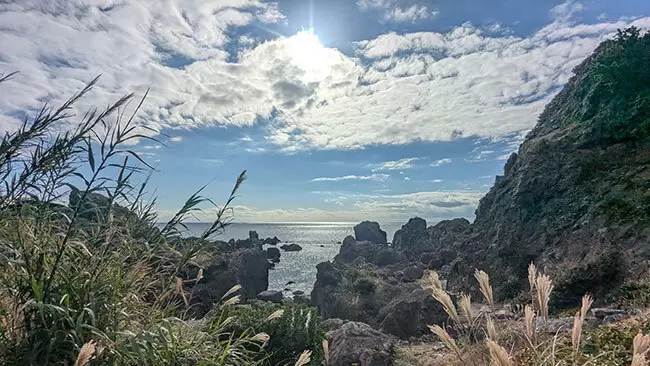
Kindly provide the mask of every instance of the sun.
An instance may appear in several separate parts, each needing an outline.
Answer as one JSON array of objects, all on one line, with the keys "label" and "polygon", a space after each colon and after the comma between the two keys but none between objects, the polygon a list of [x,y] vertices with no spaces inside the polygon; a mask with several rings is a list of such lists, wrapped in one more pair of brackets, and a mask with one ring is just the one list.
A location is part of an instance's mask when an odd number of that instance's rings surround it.
[{"label": "sun", "polygon": [[287,39],[287,49],[290,63],[304,71],[304,80],[310,82],[318,82],[323,80],[331,74],[333,66],[340,61],[340,55],[337,50],[328,48],[322,45],[317,35],[311,30],[305,30],[297,33]]}]

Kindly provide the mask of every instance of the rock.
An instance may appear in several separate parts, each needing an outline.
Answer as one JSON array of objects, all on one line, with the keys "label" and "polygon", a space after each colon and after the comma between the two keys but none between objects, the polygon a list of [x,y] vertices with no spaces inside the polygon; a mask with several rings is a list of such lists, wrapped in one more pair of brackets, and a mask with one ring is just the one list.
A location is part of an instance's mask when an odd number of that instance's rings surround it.
[{"label": "rock", "polygon": [[338,318],[328,318],[330,319],[326,319],[321,322],[321,326],[325,332],[327,332],[340,328],[346,321],[343,320]]},{"label": "rock", "polygon": [[392,245],[395,249],[414,252],[418,253],[431,250],[432,246],[427,232],[426,221],[418,217],[410,219],[408,222],[395,232]]},{"label": "rock", "polygon": [[416,265],[413,265],[406,268],[402,271],[403,278],[403,281],[408,282],[413,282],[421,278],[423,278],[422,277],[424,273],[423,269]]},{"label": "rock", "polygon": [[254,241],[255,241],[259,240],[259,236],[257,232],[253,230],[252,230],[250,231],[249,232],[249,240]]},{"label": "rock", "polygon": [[274,238],[268,238],[264,239],[263,244],[268,245],[272,245],[274,246],[281,242],[277,237],[277,236],[272,237]]},{"label": "rock", "polygon": [[374,329],[366,324],[358,322],[348,322],[338,328],[327,333],[327,338],[329,342],[329,365],[334,366],[347,366],[351,365],[368,366],[389,366],[393,364],[396,341],[394,338]]},{"label": "rock", "polygon": [[606,317],[615,316],[627,315],[626,311],[625,310],[609,308],[592,308],[591,311],[592,315],[596,318],[602,320],[606,318]]},{"label": "rock", "polygon": [[294,284],[296,283],[293,281],[288,281],[285,285],[286,286],[288,286]]},{"label": "rock", "polygon": [[300,245],[296,244],[285,244],[279,247],[285,251],[290,252],[301,251],[302,249],[302,247]]},{"label": "rock", "polygon": [[386,313],[386,315],[381,323],[380,329],[384,332],[389,333],[401,338],[405,339],[416,334],[420,320],[419,317],[420,303],[411,299],[400,299],[388,305],[388,309],[382,311]]},{"label": "rock", "polygon": [[298,290],[296,290],[292,292],[292,295],[297,296],[301,296],[305,294],[304,291]]},{"label": "rock", "polygon": [[441,305],[431,296],[430,291],[418,288],[410,292],[405,292],[400,296],[393,299],[389,304],[385,306],[379,311],[378,318],[381,319],[380,328],[383,332],[392,334],[403,339],[407,339],[411,337],[429,334],[430,332],[427,326],[433,324],[442,324],[448,321],[448,317]]},{"label": "rock", "polygon": [[[254,299],[258,293],[268,289],[268,272],[270,268],[265,252],[255,249],[239,249],[225,253],[219,253],[216,257],[202,258],[203,278],[192,287],[192,316],[200,317],[209,311],[229,289],[238,284],[243,287],[238,293],[245,299]],[[196,278],[195,274],[188,275],[183,278]]]},{"label": "rock", "polygon": [[373,243],[382,244],[387,244],[386,232],[382,230],[377,222],[364,221],[354,227],[355,237],[356,241],[368,241]]},{"label": "rock", "polygon": [[283,297],[283,293],[281,291],[269,290],[268,290],[260,292],[257,296],[257,299],[264,301],[276,303],[278,303],[282,302]]},{"label": "rock", "polygon": [[274,247],[266,248],[267,258],[273,261],[274,262],[278,262],[280,261],[281,253],[279,249]]}]

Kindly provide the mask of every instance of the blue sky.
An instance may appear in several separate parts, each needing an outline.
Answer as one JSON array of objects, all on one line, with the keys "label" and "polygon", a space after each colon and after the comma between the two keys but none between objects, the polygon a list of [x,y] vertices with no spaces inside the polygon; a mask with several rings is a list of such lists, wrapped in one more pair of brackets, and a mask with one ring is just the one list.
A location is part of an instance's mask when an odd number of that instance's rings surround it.
[{"label": "blue sky", "polygon": [[131,90],[140,95],[148,88],[152,88],[138,121],[157,129],[164,146],[142,141],[134,147],[158,168],[152,177],[162,217],[168,216],[198,187],[209,182],[206,193],[217,200],[225,195],[240,170],[250,172],[234,211],[238,221],[403,221],[417,214],[432,222],[457,216],[472,218],[477,204],[527,131],[531,129],[543,107],[571,76],[571,70],[617,29],[631,25],[650,28],[650,2],[643,0],[600,1],[476,0],[432,1],[410,0],[292,0],[273,2],[254,0],[171,0],[159,1],[101,0],[51,1],[26,0],[0,4],[0,72],[19,71],[19,75],[4,85],[0,109],[0,130],[11,130],[20,116],[40,108],[43,102],[57,103],[100,72],[103,76],[98,86],[79,108],[102,105]]}]

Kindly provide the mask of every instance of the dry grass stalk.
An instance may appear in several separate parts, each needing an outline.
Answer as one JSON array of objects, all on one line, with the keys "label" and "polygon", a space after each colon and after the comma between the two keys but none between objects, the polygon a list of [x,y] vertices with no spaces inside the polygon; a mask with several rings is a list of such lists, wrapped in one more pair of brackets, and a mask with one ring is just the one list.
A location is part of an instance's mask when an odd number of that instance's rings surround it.
[{"label": "dry grass stalk", "polygon": [[443,289],[443,285],[442,282],[439,277],[438,273],[435,271],[429,271],[427,277],[425,278],[425,282],[427,287],[433,289]]},{"label": "dry grass stalk", "polygon": [[464,317],[468,324],[472,324],[474,319],[474,316],[471,307],[471,296],[463,293],[464,294],[461,294],[458,301],[458,305],[461,315]]},{"label": "dry grass stalk", "polygon": [[515,366],[511,359],[507,351],[493,340],[488,339],[486,342],[489,352],[490,356],[491,364],[498,366]]},{"label": "dry grass stalk", "polygon": [[429,329],[442,341],[446,348],[447,348],[455,354],[461,362],[464,362],[460,349],[457,345],[454,339],[449,335],[447,331],[438,325],[428,325]]},{"label": "dry grass stalk", "polygon": [[270,340],[270,336],[266,333],[262,332],[254,335],[251,340],[254,341],[262,343],[262,347],[265,347],[269,340]]},{"label": "dry grass stalk", "polygon": [[303,351],[296,362],[294,366],[302,366],[306,365],[311,361],[311,357],[312,351],[306,350],[304,351]]},{"label": "dry grass stalk", "polygon": [[234,305],[239,304],[241,300],[240,295],[239,295],[232,297],[227,300],[223,302],[221,306],[225,307]]},{"label": "dry grass stalk", "polygon": [[237,284],[228,290],[221,298],[222,300],[227,298],[231,295],[237,292],[241,289],[241,285]]},{"label": "dry grass stalk", "polygon": [[498,333],[495,326],[494,322],[490,316],[488,315],[486,318],[486,327],[487,337],[492,340],[494,341],[498,341]]},{"label": "dry grass stalk", "polygon": [[445,311],[454,322],[460,324],[460,319],[457,311],[455,306],[448,293],[444,290],[440,288],[432,288],[432,295],[443,307]]},{"label": "dry grass stalk", "polygon": [[283,309],[279,309],[275,311],[266,318],[266,321],[269,321],[283,317],[284,311]]},{"label": "dry grass stalk", "polygon": [[535,288],[535,284],[537,276],[537,270],[535,264],[531,262],[528,267],[528,280],[531,292],[532,290],[533,292]]},{"label": "dry grass stalk", "polygon": [[327,339],[324,339],[322,342],[322,347],[325,360],[325,366],[329,365],[329,343]]},{"label": "dry grass stalk", "polygon": [[86,366],[95,355],[97,351],[97,346],[95,340],[90,341],[85,343],[81,348],[78,355],[74,366]]},{"label": "dry grass stalk", "polygon": [[650,349],[650,335],[644,335],[644,334],[640,332],[634,337],[633,342],[633,352],[634,354],[643,355],[645,356]]},{"label": "dry grass stalk", "polygon": [[633,357],[632,361],[631,366],[648,366],[648,364],[646,358],[644,354],[634,354]]},{"label": "dry grass stalk", "polygon": [[479,284],[480,290],[484,297],[486,301],[490,306],[494,304],[493,292],[490,283],[489,275],[485,272],[477,269],[474,274],[474,276]]},{"label": "dry grass stalk", "polygon": [[525,336],[527,340],[532,347],[535,347],[535,319],[536,315],[534,309],[530,305],[526,305],[524,309]]},{"label": "dry grass stalk", "polygon": [[536,278],[535,282],[536,298],[537,304],[539,307],[539,315],[542,316],[546,323],[548,322],[549,314],[549,310],[548,306],[550,298],[550,295],[553,289],[552,281],[549,276],[543,274],[539,274]]},{"label": "dry grass stalk", "polygon": [[582,299],[581,309],[577,312],[575,316],[574,321],[572,332],[572,344],[573,350],[576,355],[579,350],[582,332],[582,327],[587,314],[590,308],[593,303],[593,299],[589,294],[585,294]]}]

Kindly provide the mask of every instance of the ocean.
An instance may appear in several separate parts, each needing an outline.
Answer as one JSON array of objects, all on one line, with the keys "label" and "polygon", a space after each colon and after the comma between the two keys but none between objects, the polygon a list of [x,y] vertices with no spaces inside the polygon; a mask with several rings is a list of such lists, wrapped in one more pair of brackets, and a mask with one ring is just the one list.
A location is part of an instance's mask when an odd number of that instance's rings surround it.
[{"label": "ocean", "polygon": [[[269,290],[287,290],[284,296],[290,296],[292,291],[300,290],[309,295],[316,279],[316,264],[330,260],[339,252],[340,244],[346,236],[353,235],[353,227],[357,223],[232,223],[222,235],[215,237],[215,239],[227,241],[231,238],[238,239],[248,238],[249,230],[255,230],[261,239],[275,236],[283,242],[277,246],[287,243],[295,243],[300,245],[303,249],[297,252],[289,252],[281,251],[281,260],[269,274]],[[189,231],[186,236],[199,235],[210,224],[202,223],[192,223],[187,224]],[[387,232],[388,241],[392,241],[393,233],[401,227],[400,223],[381,224],[381,229]],[[293,284],[287,285],[292,280]]]}]

